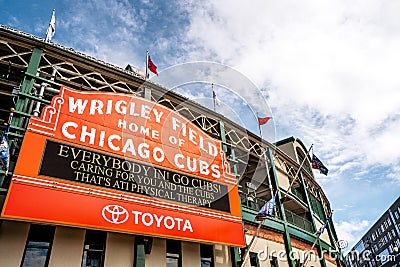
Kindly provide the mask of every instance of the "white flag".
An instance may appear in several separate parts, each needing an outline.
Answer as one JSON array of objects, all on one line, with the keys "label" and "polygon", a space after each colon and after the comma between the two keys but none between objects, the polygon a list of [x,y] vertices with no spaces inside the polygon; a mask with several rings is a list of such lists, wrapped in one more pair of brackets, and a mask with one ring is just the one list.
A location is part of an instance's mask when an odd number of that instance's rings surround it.
[{"label": "white flag", "polygon": [[47,29],[45,42],[50,42],[55,33],[56,22],[55,17],[55,9],[53,9],[52,14],[52,15],[48,29]]},{"label": "white flag", "polygon": [[218,106],[221,105],[221,102],[218,98],[214,91],[213,90],[213,94],[214,104]]},{"label": "white flag", "polygon": [[214,85],[212,82],[212,94],[214,102],[214,110],[216,105],[217,106],[221,105],[221,103],[216,94],[214,90]]}]

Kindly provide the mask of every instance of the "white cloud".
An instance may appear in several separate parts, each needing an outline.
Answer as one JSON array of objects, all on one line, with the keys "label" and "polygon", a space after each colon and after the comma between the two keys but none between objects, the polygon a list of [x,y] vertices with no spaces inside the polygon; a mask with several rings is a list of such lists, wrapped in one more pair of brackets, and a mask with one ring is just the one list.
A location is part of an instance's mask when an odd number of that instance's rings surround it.
[{"label": "white cloud", "polygon": [[[203,3],[188,1],[183,7],[189,10],[190,25],[185,40],[196,44],[191,55],[192,59],[204,59],[205,55],[215,55],[217,59],[230,64],[246,74],[261,87],[266,87],[278,127],[291,128],[291,133],[301,138],[307,143],[317,143],[316,149],[333,169],[341,172],[357,167],[367,168],[376,164],[390,165],[399,163],[400,155],[398,136],[400,135],[400,118],[392,115],[400,114],[400,79],[396,71],[400,66],[400,24],[393,9],[398,5],[389,1],[358,1],[350,3],[346,1],[302,1],[301,4],[294,1],[253,1],[248,6],[239,1],[220,0]],[[382,128],[382,122],[387,122]]]},{"label": "white cloud", "polygon": [[369,226],[369,222],[367,220],[357,221],[354,220],[350,221],[341,221],[337,223],[334,223],[337,234],[339,240],[343,240],[347,242],[349,244],[348,245],[347,249],[351,249],[355,244],[354,243],[358,241],[362,236],[364,232],[367,228]]}]

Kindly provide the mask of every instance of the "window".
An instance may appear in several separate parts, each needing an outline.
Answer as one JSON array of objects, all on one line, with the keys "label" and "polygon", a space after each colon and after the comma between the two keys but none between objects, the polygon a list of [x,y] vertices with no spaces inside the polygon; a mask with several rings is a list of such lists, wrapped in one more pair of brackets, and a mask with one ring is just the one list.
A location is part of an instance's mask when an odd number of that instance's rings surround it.
[{"label": "window", "polygon": [[388,261],[389,259],[389,251],[386,249],[384,250],[380,253],[379,254],[378,260],[380,259],[381,264],[382,264]]},{"label": "window", "polygon": [[26,244],[21,266],[24,267],[28,267],[32,266],[39,267],[44,267],[48,266],[49,258],[55,230],[55,227],[51,226],[37,225],[31,224]]},{"label": "window", "polygon": [[279,266],[277,258],[278,257],[270,256],[270,266],[273,267],[279,267]]},{"label": "window", "polygon": [[201,265],[201,267],[214,267],[214,263],[213,258],[214,258],[213,251],[213,246],[211,245],[200,244]]},{"label": "window", "polygon": [[375,240],[376,239],[375,234],[376,233],[372,233],[372,240]]},{"label": "window", "polygon": [[104,264],[104,259],[107,233],[106,232],[90,230],[86,230],[83,255],[82,262],[82,267],[102,267]]},{"label": "window", "polygon": [[399,219],[399,214],[397,210],[394,211],[394,212],[396,219]]},{"label": "window", "polygon": [[355,249],[357,252],[361,254],[365,249],[364,242],[367,242],[365,241],[360,241],[356,244]]},{"label": "window", "polygon": [[249,253],[250,259],[250,263],[251,267],[259,267],[259,265],[258,254],[253,252],[251,252]]},{"label": "window", "polygon": [[389,217],[387,220],[387,223],[390,227],[391,225],[391,221]]},{"label": "window", "polygon": [[167,240],[166,245],[166,266],[169,267],[181,267],[182,263],[181,262],[181,243],[180,241],[172,240]]}]

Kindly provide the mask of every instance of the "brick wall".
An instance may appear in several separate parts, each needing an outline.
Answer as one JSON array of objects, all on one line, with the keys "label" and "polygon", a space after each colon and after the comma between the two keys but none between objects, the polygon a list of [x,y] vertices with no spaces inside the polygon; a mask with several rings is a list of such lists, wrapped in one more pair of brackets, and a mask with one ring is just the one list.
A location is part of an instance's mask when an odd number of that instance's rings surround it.
[{"label": "brick wall", "polygon": [[[258,237],[273,241],[279,243],[284,244],[283,234],[278,232],[275,232],[271,230],[265,229],[260,229],[258,235]],[[248,230],[246,234],[249,235],[254,235],[254,234],[257,229],[257,227],[252,225],[245,224],[245,229],[247,229]]]},{"label": "brick wall", "polygon": [[[259,238],[267,239],[268,240],[279,243],[284,244],[284,242],[283,233],[277,232],[271,230],[265,229],[260,229],[258,235]],[[300,250],[306,251],[310,250],[312,244],[295,238],[291,236],[291,243],[292,247],[293,247]],[[246,234],[251,236],[254,235],[255,231],[257,230],[257,226],[246,224],[245,225],[245,229],[247,229],[247,233]],[[325,260],[330,262],[336,265],[336,263],[335,259],[331,258],[326,252],[324,255]],[[318,255],[318,253],[317,248],[313,248],[316,255]]]}]

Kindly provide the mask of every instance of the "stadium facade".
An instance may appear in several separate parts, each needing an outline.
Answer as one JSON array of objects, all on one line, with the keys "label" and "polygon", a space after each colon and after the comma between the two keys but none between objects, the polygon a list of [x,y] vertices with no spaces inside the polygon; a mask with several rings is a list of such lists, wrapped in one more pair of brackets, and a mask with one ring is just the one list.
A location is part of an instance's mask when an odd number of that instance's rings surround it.
[{"label": "stadium facade", "polygon": [[375,223],[347,254],[345,260],[348,267],[365,267],[376,266],[393,267],[400,266],[400,255],[399,251],[400,245],[400,196],[383,214]]},{"label": "stadium facade", "polygon": [[[342,266],[341,254],[332,220],[327,220],[331,211],[330,203],[315,179],[307,149],[301,141],[292,137],[271,144],[228,119],[159,85],[146,81],[140,70],[120,68],[76,51],[2,25],[0,29],[0,123],[11,122],[8,134],[9,168],[0,172],[1,185],[0,266],[216,266],[251,266],[301,266],[307,260],[306,266],[323,267]],[[274,214],[260,223],[254,219],[259,211],[274,194],[275,198]],[[325,229],[317,239],[317,233],[320,228]],[[250,243],[256,231],[258,237]],[[307,254],[314,243],[313,253]],[[2,133],[8,130],[4,125]]]}]

